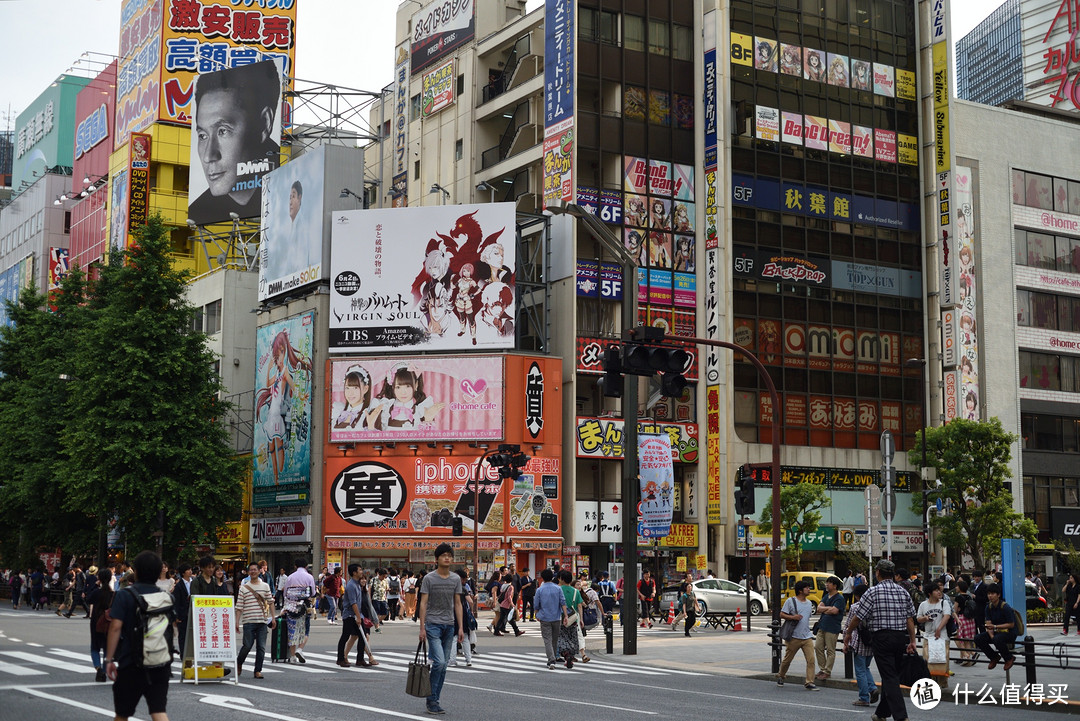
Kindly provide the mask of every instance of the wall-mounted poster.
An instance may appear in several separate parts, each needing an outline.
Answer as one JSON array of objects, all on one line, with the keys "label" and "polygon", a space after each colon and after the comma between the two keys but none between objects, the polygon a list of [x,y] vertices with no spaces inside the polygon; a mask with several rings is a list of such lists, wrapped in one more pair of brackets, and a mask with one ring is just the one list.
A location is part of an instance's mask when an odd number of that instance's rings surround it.
[{"label": "wall-mounted poster", "polygon": [[625,118],[639,120],[644,120],[646,113],[646,93],[645,89],[637,86],[625,85],[623,104],[623,114]]},{"label": "wall-mounted poster", "polygon": [[516,231],[514,203],[339,211],[332,214],[331,273],[329,339],[330,352],[436,350],[470,350],[514,347],[516,302]]},{"label": "wall-mounted poster", "polygon": [[328,424],[330,443],[360,441],[427,440],[493,440],[503,438],[504,398],[504,378],[503,359],[498,356],[466,356],[444,357],[432,356],[381,358],[365,357],[331,362],[330,414]]},{"label": "wall-mounted poster", "polygon": [[804,79],[820,82],[826,82],[826,55],[824,51],[808,48],[804,49],[804,68],[803,75]]},{"label": "wall-mounted poster", "polygon": [[803,72],[802,54],[802,50],[801,46],[782,43],[780,53],[780,71],[784,74],[797,76],[801,76]]},{"label": "wall-mounted poster", "polygon": [[803,141],[803,118],[802,114],[782,111],[782,139],[785,143],[802,145]]},{"label": "wall-mounted poster", "polygon": [[312,350],[315,312],[311,311],[257,329],[257,359],[254,404],[253,503],[256,508],[306,504],[310,502]]},{"label": "wall-mounted poster", "polygon": [[756,107],[756,134],[759,139],[769,141],[779,141],[780,118],[778,109],[760,105]]},{"label": "wall-mounted poster", "polygon": [[855,59],[851,59],[851,85],[852,89],[867,91],[873,91],[873,75],[870,61]]},{"label": "wall-mounted poster", "polygon": [[323,252],[325,155],[321,148],[316,148],[265,175],[262,180],[260,229],[262,237],[259,248],[259,297],[261,301],[320,280],[324,277]]},{"label": "wall-mounted poster", "polygon": [[647,159],[633,156],[626,156],[624,159],[624,182],[623,189],[625,193],[640,194],[646,194],[648,190],[649,178],[649,162]]},{"label": "wall-mounted poster", "polygon": [[452,105],[455,99],[456,63],[455,59],[451,59],[422,76],[422,88],[421,111],[423,117],[428,117]]},{"label": "wall-mounted poster", "polygon": [[828,84],[841,87],[849,87],[850,76],[849,75],[849,60],[848,56],[832,53],[828,53],[827,58],[828,58],[827,79]]},{"label": "wall-mounted poster", "polygon": [[755,55],[754,64],[757,69],[774,73],[777,72],[778,44],[776,40],[759,37],[755,37]]},{"label": "wall-mounted poster", "polygon": [[894,97],[895,91],[894,70],[893,66],[879,63],[873,63],[873,70],[874,90],[875,94],[890,97]]},{"label": "wall-mounted poster", "polygon": [[874,158],[873,139],[874,128],[858,125],[852,125],[852,146],[853,154],[860,157]]}]

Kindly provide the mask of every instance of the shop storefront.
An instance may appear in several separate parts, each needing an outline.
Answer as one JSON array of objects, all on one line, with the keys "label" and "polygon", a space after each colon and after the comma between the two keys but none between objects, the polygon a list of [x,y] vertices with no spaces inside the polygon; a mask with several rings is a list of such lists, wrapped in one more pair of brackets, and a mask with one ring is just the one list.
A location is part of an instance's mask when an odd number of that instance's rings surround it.
[{"label": "shop storefront", "polygon": [[312,525],[311,514],[299,516],[264,516],[251,519],[249,523],[251,545],[250,552],[251,560],[256,562],[266,560],[275,579],[283,569],[286,574],[291,574],[295,568],[295,559],[302,558],[310,562],[312,557],[311,529]]}]

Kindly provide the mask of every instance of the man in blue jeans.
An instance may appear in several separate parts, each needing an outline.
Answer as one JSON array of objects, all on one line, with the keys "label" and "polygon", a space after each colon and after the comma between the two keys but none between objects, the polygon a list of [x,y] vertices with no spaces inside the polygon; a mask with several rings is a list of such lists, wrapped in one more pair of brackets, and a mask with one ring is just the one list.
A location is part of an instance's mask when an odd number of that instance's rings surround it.
[{"label": "man in blue jeans", "polygon": [[459,644],[464,641],[462,608],[461,604],[462,584],[459,576],[451,572],[450,567],[453,562],[453,549],[449,544],[443,543],[435,548],[437,570],[424,576],[420,591],[421,595],[418,613],[420,627],[419,639],[427,642],[429,660],[431,664],[431,694],[427,699],[427,712],[433,714],[446,713],[441,707],[439,701],[448,663],[454,652],[455,633]]}]

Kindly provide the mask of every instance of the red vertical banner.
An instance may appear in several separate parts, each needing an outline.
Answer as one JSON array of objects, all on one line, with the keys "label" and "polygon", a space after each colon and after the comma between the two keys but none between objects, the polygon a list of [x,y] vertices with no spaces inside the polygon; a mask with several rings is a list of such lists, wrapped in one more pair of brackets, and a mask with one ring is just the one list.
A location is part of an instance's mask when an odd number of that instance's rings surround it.
[{"label": "red vertical banner", "polygon": [[779,411],[773,407],[772,399],[770,395],[766,390],[759,393],[759,422],[760,426],[759,435],[759,443],[772,443],[772,425],[774,414]]},{"label": "red vertical banner", "polygon": [[132,133],[129,142],[129,194],[128,227],[130,233],[147,222],[149,203],[149,165],[151,154],[151,135],[138,133]]},{"label": "red vertical banner", "polygon": [[789,445],[806,445],[808,439],[807,428],[807,402],[805,396],[797,395],[784,395],[784,409],[783,422],[785,443]]}]

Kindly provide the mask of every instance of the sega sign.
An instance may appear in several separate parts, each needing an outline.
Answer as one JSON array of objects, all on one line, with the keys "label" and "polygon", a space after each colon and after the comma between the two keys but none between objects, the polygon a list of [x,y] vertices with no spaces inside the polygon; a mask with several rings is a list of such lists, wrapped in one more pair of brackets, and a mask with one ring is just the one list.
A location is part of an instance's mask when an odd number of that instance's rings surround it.
[{"label": "sega sign", "polygon": [[75,159],[79,159],[87,152],[108,137],[108,114],[106,104],[102,105],[88,116],[77,126],[75,136]]}]

